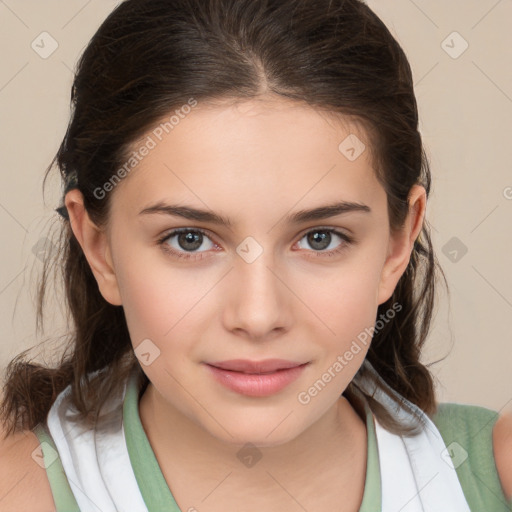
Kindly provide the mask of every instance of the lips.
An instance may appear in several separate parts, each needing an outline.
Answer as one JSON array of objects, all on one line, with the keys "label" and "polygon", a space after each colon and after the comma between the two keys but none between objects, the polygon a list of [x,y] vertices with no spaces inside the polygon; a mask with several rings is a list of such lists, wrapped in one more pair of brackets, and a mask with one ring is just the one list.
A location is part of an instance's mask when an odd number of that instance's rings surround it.
[{"label": "lips", "polygon": [[303,363],[279,359],[270,359],[262,361],[236,360],[223,361],[205,364],[211,376],[219,383],[233,392],[251,397],[268,397],[276,394],[283,390],[302,375],[309,363]]},{"label": "lips", "polygon": [[220,369],[244,373],[251,374],[258,374],[273,373],[277,371],[293,368],[303,365],[304,363],[280,359],[269,359],[261,361],[256,361],[237,359],[235,360],[231,360],[209,363],[209,365]]}]

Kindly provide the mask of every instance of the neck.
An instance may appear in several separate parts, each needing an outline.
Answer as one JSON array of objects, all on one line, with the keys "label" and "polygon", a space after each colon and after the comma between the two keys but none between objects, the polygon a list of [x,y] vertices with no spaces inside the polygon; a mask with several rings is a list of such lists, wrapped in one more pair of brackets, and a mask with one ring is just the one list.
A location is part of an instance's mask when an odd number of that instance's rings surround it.
[{"label": "neck", "polygon": [[[261,499],[261,490],[265,488],[265,495],[269,497],[269,485],[277,495],[284,495],[283,489],[294,489],[297,494],[308,488],[318,501],[318,494],[329,488],[345,489],[344,498],[347,502],[347,492],[353,496],[354,511],[361,502],[366,472],[367,442],[365,422],[347,399],[343,396],[315,423],[295,438],[281,445],[261,448],[251,447],[241,451],[242,446],[227,443],[216,438],[171,406],[150,382],[139,402],[139,412],[141,421],[164,476],[176,499],[181,495],[184,502],[193,495],[204,497],[229,475],[228,483],[224,483],[218,494],[237,495],[236,488],[245,495],[253,493]],[[250,461],[253,456],[262,457],[252,467]],[[358,483],[358,493],[353,487],[355,479]],[[247,468],[242,465],[245,459]]]}]

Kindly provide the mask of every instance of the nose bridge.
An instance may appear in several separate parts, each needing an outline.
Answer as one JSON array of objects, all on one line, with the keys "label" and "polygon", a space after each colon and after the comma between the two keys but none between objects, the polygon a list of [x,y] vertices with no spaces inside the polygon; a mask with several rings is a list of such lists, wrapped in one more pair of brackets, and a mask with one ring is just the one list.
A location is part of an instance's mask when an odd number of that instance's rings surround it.
[{"label": "nose bridge", "polygon": [[288,317],[289,298],[286,297],[286,288],[280,279],[285,280],[284,276],[278,277],[280,271],[276,269],[276,262],[274,252],[268,249],[251,237],[247,237],[236,249],[237,255],[231,277],[229,296],[226,306],[226,320],[230,328],[240,328],[255,336],[263,336],[273,329],[284,326]]},{"label": "nose bridge", "polygon": [[276,289],[278,284],[274,274],[276,264],[274,252],[267,246],[265,247],[252,237],[247,237],[236,249],[238,257],[235,263],[235,271],[238,281],[238,285],[241,298],[247,295],[254,300],[275,300],[275,294],[280,292]]}]

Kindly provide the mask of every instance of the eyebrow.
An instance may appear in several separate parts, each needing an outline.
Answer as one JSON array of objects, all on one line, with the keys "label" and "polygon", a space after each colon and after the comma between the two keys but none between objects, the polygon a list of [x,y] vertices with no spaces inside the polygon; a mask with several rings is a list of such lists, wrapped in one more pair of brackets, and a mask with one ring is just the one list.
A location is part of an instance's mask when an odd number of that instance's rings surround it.
[{"label": "eyebrow", "polygon": [[[164,214],[172,216],[178,216],[190,220],[201,221],[218,225],[232,227],[232,223],[230,219],[211,211],[194,208],[189,206],[166,204],[161,201],[153,205],[145,208],[139,212],[139,215],[154,214]],[[309,221],[320,220],[348,213],[355,212],[370,213],[371,209],[366,204],[342,201],[331,204],[317,207],[312,209],[300,210],[285,217],[285,222],[293,224],[297,224]]]}]

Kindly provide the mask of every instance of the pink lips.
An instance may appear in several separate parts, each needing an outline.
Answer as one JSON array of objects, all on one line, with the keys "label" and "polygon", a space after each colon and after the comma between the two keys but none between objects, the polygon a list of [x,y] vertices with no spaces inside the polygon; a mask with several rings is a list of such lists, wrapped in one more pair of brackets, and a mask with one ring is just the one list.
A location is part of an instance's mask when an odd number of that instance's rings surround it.
[{"label": "pink lips", "polygon": [[303,363],[290,361],[279,359],[270,359],[262,361],[258,361],[242,360],[241,359],[209,363],[207,365],[215,379],[222,384],[232,390],[243,395],[259,397],[266,396],[277,393],[299,377],[304,369],[310,363]]}]

